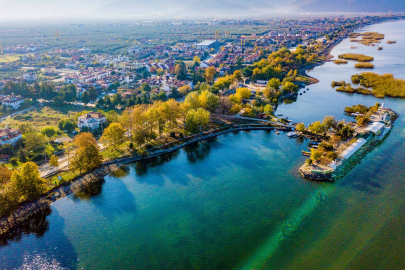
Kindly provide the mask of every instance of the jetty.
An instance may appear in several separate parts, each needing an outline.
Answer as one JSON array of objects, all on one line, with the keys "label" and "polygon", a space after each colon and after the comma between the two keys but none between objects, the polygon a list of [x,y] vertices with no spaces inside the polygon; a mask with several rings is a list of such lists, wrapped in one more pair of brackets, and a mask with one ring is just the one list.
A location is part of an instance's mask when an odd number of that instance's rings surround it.
[{"label": "jetty", "polygon": [[378,144],[382,143],[391,131],[393,123],[397,119],[397,115],[393,110],[381,108],[380,110],[371,117],[372,121],[365,127],[357,128],[358,133],[355,139],[351,142],[349,146],[342,149],[335,160],[328,164],[310,164],[312,165],[305,164],[300,167],[299,171],[302,176],[307,179],[319,181],[333,181],[346,175],[364,156],[375,148]]}]

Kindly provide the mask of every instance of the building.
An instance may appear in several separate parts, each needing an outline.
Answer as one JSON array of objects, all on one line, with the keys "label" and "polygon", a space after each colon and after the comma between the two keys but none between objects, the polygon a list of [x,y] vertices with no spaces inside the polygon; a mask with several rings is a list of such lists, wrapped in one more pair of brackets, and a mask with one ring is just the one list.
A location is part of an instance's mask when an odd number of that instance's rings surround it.
[{"label": "building", "polygon": [[200,43],[196,44],[196,48],[201,50],[213,48],[217,48],[218,47],[218,43],[217,40],[205,40]]},{"label": "building", "polygon": [[77,123],[80,130],[81,130],[86,127],[87,128],[92,130],[96,130],[101,128],[102,124],[104,124],[106,122],[106,118],[103,114],[95,112],[91,112],[84,115],[78,117],[78,123]]},{"label": "building", "polygon": [[28,73],[24,73],[23,75],[23,79],[26,81],[36,81],[37,79],[37,75],[32,73],[26,72]]},{"label": "building", "polygon": [[56,68],[53,66],[49,66],[44,68],[45,74],[56,74],[57,72]]},{"label": "building", "polygon": [[10,107],[11,107],[14,109],[18,109],[20,106],[24,101],[21,96],[18,96],[10,95],[8,96],[0,96],[0,102],[1,102],[3,106]]},{"label": "building", "polygon": [[19,130],[7,127],[6,128],[0,129],[0,145],[9,144],[15,144],[18,140],[22,139],[22,135],[20,131]]}]

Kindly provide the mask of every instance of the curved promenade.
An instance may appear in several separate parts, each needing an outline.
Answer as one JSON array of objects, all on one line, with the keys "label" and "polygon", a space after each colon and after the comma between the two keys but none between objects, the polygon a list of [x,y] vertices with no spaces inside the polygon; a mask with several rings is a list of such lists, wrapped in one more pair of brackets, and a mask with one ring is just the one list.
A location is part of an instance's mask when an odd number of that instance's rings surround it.
[{"label": "curved promenade", "polygon": [[[106,162],[96,169],[82,176],[71,182],[63,184],[51,190],[42,196],[36,201],[24,203],[17,208],[11,215],[0,219],[0,234],[5,236],[14,228],[35,214],[48,207],[52,203],[59,199],[60,199],[80,190],[85,187],[101,179],[112,172],[127,164],[148,159],[153,158],[172,152],[189,145],[205,140],[232,132],[255,130],[271,130],[276,129],[288,131],[292,128],[290,126],[277,124],[277,126],[273,125],[267,125],[250,124],[246,125],[234,125],[222,128],[216,129],[186,137],[173,143],[163,145],[158,148],[152,149],[144,156],[136,155],[125,156],[112,160]],[[185,142],[175,145],[180,141],[185,141]]]}]

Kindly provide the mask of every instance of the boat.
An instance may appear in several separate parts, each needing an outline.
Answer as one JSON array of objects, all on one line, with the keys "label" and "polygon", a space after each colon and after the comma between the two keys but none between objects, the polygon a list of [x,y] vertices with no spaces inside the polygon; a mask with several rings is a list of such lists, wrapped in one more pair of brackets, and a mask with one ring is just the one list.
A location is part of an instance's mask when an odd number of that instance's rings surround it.
[{"label": "boat", "polygon": [[302,150],[302,155],[309,157],[311,154],[310,152]]},{"label": "boat", "polygon": [[280,132],[276,129],[274,130],[277,135],[280,135]]},{"label": "boat", "polygon": [[309,88],[306,89],[309,90]]},{"label": "boat", "polygon": [[291,138],[295,138],[298,137],[298,134],[294,132],[290,132],[286,135]]},{"label": "boat", "polygon": [[318,145],[320,142],[312,140],[310,142],[311,145]]},{"label": "boat", "polygon": [[287,119],[286,121],[288,122],[292,122],[292,120]]},{"label": "boat", "polygon": [[278,116],[283,116],[283,114],[278,114]]},{"label": "boat", "polygon": [[302,93],[299,94],[302,95]]}]

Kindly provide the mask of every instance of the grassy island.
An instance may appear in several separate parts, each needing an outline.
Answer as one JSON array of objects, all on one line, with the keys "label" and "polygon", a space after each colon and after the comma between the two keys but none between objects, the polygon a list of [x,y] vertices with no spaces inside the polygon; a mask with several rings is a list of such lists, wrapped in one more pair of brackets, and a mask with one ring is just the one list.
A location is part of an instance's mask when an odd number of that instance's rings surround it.
[{"label": "grassy island", "polygon": [[338,56],[339,59],[352,60],[358,61],[361,62],[370,62],[374,60],[374,58],[373,57],[361,54],[345,53],[347,54],[342,54]]},{"label": "grassy island", "polygon": [[377,97],[394,97],[405,98],[405,80],[399,79],[395,79],[392,74],[386,74],[380,75],[375,73],[369,72],[364,72],[364,73],[353,75],[351,79],[354,85],[360,85],[356,88],[353,88],[351,84],[343,81],[339,82],[332,82],[332,87],[337,87],[336,90],[337,91],[352,93],[358,93],[368,95],[373,95]]},{"label": "grassy island", "polygon": [[[372,45],[376,43],[380,43],[381,40],[384,39],[385,36],[386,35],[375,32],[367,32],[363,33],[352,33],[349,37],[352,39],[349,41],[354,42],[356,42],[367,46]],[[361,39],[357,39],[360,37],[361,37]]]},{"label": "grassy island", "polygon": [[371,63],[363,62],[361,63],[357,63],[355,64],[355,68],[364,69],[373,69],[374,67],[375,66]]},{"label": "grassy island", "polygon": [[342,64],[346,64],[349,62],[346,60],[338,59],[340,60],[334,60],[334,63],[339,65]]}]

